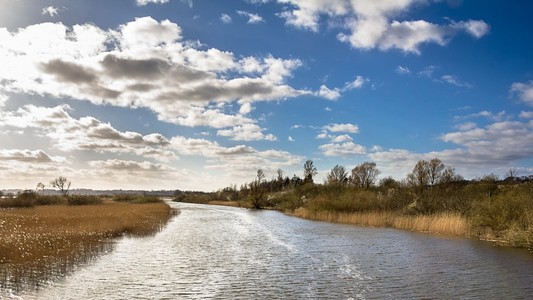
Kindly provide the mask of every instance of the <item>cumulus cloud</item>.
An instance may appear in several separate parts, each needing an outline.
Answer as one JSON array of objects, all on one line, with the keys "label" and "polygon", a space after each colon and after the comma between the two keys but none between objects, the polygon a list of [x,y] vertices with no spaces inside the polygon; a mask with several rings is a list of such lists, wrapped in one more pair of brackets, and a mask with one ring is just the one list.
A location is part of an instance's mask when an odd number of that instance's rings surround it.
[{"label": "cumulus cloud", "polygon": [[386,173],[404,175],[411,171],[418,160],[423,159],[427,160],[436,157],[440,158],[444,163],[458,169],[463,174],[469,176],[477,176],[481,172],[486,171],[485,168],[493,166],[511,165],[518,160],[527,159],[533,156],[533,122],[509,121],[497,121],[484,127],[479,127],[474,124],[468,124],[458,127],[459,131],[445,133],[439,137],[442,141],[456,145],[456,148],[424,153],[414,153],[404,149],[392,149],[371,153],[367,156],[377,163],[387,168]]},{"label": "cumulus cloud", "polygon": [[318,146],[325,156],[340,156],[344,157],[356,155],[362,155],[366,153],[365,147],[357,144],[351,141],[344,142],[334,142]]},{"label": "cumulus cloud", "polygon": [[220,19],[223,23],[228,24],[232,22],[232,18],[227,14],[223,13],[220,18]]},{"label": "cumulus cloud", "polygon": [[[0,27],[0,38],[3,42],[0,52],[0,94],[9,92],[45,95],[59,98],[68,97],[74,99],[87,100],[97,105],[107,104],[122,107],[147,108],[155,112],[160,120],[186,126],[204,126],[229,130],[235,126],[257,127],[257,121],[239,114],[234,114],[220,107],[234,102],[249,103],[260,101],[277,101],[303,95],[321,94],[313,91],[295,89],[286,83],[293,71],[303,65],[300,60],[276,58],[270,55],[259,57],[236,57],[233,53],[212,48],[203,49],[201,45],[184,40],[181,29],[177,24],[168,20],[158,21],[150,17],[143,17],[119,26],[116,30],[104,30],[90,24],[75,25],[71,28],[59,23],[45,23],[33,25],[12,32]],[[322,97],[332,97],[322,92]],[[138,4],[145,5],[148,1],[142,1]]]},{"label": "cumulus cloud", "polygon": [[325,126],[322,128],[329,131],[337,133],[339,132],[354,133],[358,133],[360,128],[356,125],[350,123],[346,123],[342,124],[333,123]]},{"label": "cumulus cloud", "polygon": [[55,17],[59,12],[61,10],[57,7],[53,6],[49,6],[44,8],[43,7],[41,14],[43,15],[47,15],[51,17]]},{"label": "cumulus cloud", "polygon": [[517,82],[513,83],[510,90],[511,93],[517,95],[522,102],[530,106],[533,106],[533,80],[527,83],[523,83]]},{"label": "cumulus cloud", "polygon": [[104,123],[93,117],[82,117],[78,119],[71,117],[68,112],[69,107],[65,105],[53,107],[38,107],[34,105],[27,105],[13,112],[5,112],[0,118],[0,126],[5,126],[19,128],[29,128],[47,136],[56,148],[62,151],[88,150],[103,153],[134,153],[140,156],[155,158],[161,160],[169,160],[176,159],[175,153],[169,149],[170,141],[159,133],[154,133],[146,135],[129,131],[123,132],[116,129],[109,123]]},{"label": "cumulus cloud", "polygon": [[245,11],[237,10],[239,11],[236,11],[238,15],[248,18],[248,19],[247,23],[251,24],[255,24],[259,23],[264,22],[264,20],[260,15],[252,13]]},{"label": "cumulus cloud", "polygon": [[0,149],[0,161],[15,161],[20,162],[41,163],[62,162],[66,159],[62,157],[52,157],[42,150],[38,150],[18,149]]},{"label": "cumulus cloud", "polygon": [[458,32],[464,31],[476,38],[480,38],[488,33],[490,29],[489,25],[481,20],[456,21],[450,20],[448,24],[436,24],[423,20],[401,21],[397,20],[416,5],[425,2],[419,0],[377,1],[356,0],[352,1],[342,0],[326,1],[320,0],[277,0],[285,5],[285,10],[277,15],[285,19],[287,25],[318,32],[321,17],[338,18],[343,19],[347,32],[338,33],[338,39],[349,44],[354,48],[367,50],[376,48],[384,51],[392,49],[398,49],[404,52],[420,54],[420,45],[427,43],[435,43],[439,45],[444,45]]},{"label": "cumulus cloud", "polygon": [[322,85],[319,90],[317,94],[319,96],[329,100],[334,100],[338,99],[341,95],[341,93],[339,89],[338,88],[330,89],[327,86],[323,85]]},{"label": "cumulus cloud", "polygon": [[218,130],[217,135],[221,136],[230,137],[230,139],[238,141],[266,140],[273,141],[278,140],[275,136],[271,134],[263,134],[264,129],[255,124],[246,124],[242,125],[235,126],[230,129]]}]

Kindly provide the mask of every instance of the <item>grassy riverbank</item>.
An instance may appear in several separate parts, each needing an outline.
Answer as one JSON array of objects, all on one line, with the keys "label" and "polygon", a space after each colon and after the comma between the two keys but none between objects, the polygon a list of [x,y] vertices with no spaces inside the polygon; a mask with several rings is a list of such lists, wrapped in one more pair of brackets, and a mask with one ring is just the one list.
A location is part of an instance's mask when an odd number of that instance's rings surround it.
[{"label": "grassy riverbank", "polygon": [[356,225],[360,226],[379,227],[386,227],[428,233],[461,236],[470,236],[470,227],[466,218],[458,214],[445,213],[433,215],[424,215],[412,216],[402,215],[392,212],[364,212],[348,213],[325,211],[314,211],[304,208],[300,208],[292,212],[288,212],[288,214],[297,217],[306,219]]},{"label": "grassy riverbank", "polygon": [[22,264],[52,259],[64,259],[78,255],[87,255],[84,252],[112,238],[126,234],[137,235],[147,235],[157,232],[172,216],[171,208],[164,202],[141,204],[135,204],[123,202],[103,201],[103,203],[94,205],[42,205],[29,208],[18,208],[0,209],[0,264]]}]

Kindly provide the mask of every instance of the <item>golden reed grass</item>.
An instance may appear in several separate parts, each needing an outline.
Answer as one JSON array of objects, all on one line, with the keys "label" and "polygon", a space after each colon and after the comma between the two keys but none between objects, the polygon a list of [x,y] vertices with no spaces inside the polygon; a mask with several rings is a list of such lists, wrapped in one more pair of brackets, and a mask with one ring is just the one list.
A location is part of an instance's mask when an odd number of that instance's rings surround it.
[{"label": "golden reed grass", "polygon": [[32,208],[6,209],[0,210],[0,264],[18,264],[53,259],[60,259],[75,255],[105,242],[110,238],[125,234],[140,235],[147,235],[158,231],[172,216],[171,208],[165,203],[135,204],[109,202],[98,205],[76,206],[61,205],[39,206]]},{"label": "golden reed grass", "polygon": [[469,236],[469,227],[466,219],[458,214],[447,213],[432,215],[410,216],[396,214],[392,212],[363,212],[347,213],[323,211],[314,212],[304,208],[300,208],[289,214],[297,217],[306,219],[364,226],[379,227],[388,227],[407,230],[448,235],[465,236]]}]

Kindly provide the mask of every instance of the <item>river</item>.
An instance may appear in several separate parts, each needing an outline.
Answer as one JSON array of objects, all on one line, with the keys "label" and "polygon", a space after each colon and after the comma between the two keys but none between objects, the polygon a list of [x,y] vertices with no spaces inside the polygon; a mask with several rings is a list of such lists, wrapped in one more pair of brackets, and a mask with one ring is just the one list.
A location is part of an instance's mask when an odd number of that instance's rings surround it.
[{"label": "river", "polygon": [[155,236],[140,238],[123,238],[115,242],[114,249],[54,280],[36,291],[25,291],[20,294],[24,299],[302,299],[402,299],[406,298],[461,299],[481,298],[486,299],[522,299],[533,298],[533,254],[526,250],[495,247],[488,243],[462,238],[436,236],[391,229],[367,228],[298,219],[273,211],[255,211],[232,207],[208,206],[180,203],[171,203],[182,212]]}]

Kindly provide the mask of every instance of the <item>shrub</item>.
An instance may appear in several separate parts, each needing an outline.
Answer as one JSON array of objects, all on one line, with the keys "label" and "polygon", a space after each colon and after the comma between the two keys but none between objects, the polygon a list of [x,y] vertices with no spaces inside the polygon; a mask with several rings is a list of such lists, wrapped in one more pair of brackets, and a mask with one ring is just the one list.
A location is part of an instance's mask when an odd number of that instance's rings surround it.
[{"label": "shrub", "polygon": [[158,197],[154,196],[136,195],[126,194],[123,194],[119,195],[115,195],[112,199],[113,201],[118,202],[123,202],[135,204],[155,203],[162,202],[162,200]]},{"label": "shrub", "polygon": [[58,195],[38,195],[37,199],[36,200],[36,205],[55,205],[62,204],[66,203],[66,198]]},{"label": "shrub", "polygon": [[92,205],[99,204],[103,203],[103,199],[97,196],[91,195],[71,195],[67,197],[67,203],[70,205]]}]

